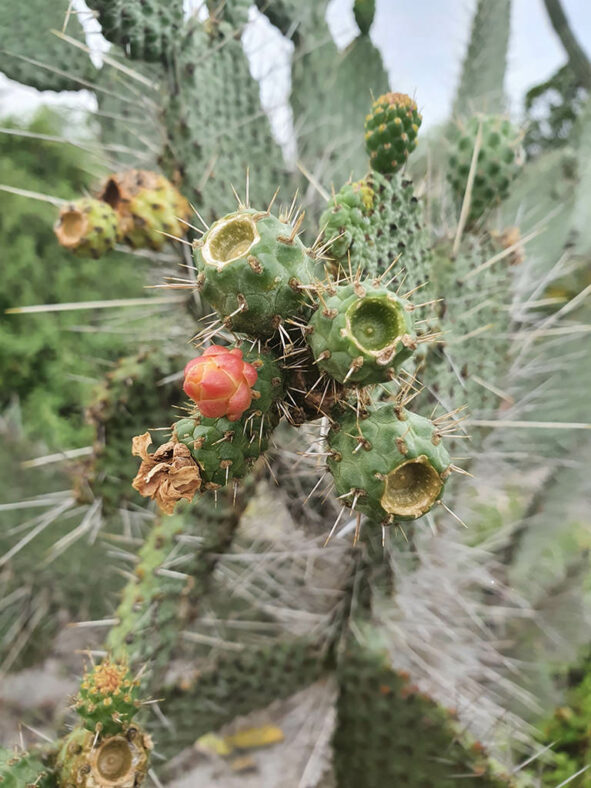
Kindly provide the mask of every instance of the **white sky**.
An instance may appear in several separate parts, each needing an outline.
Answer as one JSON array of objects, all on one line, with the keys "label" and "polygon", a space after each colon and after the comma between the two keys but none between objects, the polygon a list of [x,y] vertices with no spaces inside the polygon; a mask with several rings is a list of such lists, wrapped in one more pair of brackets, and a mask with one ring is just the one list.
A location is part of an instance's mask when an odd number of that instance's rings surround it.
[{"label": "white sky", "polygon": [[[377,11],[371,35],[382,54],[393,88],[414,95],[422,110],[425,127],[444,120],[450,107],[462,57],[464,52],[475,0],[377,0]],[[528,88],[552,74],[565,60],[565,55],[548,21],[542,0],[513,0],[513,15],[507,81],[512,113],[519,118],[524,94]],[[274,113],[273,123],[276,134],[289,151],[290,115],[287,105],[290,46],[261,15],[253,11],[253,22],[248,28],[244,39],[246,48],[254,53],[251,59],[251,70],[262,82],[262,96],[265,107]],[[80,106],[80,98],[75,94],[40,94],[35,90],[16,85],[0,75],[0,116],[9,113],[22,115],[32,112],[42,101]],[[330,0],[328,20],[334,38],[341,47],[345,46],[357,32],[352,12],[352,0]],[[591,0],[562,0],[572,26],[587,52],[591,53]]]}]

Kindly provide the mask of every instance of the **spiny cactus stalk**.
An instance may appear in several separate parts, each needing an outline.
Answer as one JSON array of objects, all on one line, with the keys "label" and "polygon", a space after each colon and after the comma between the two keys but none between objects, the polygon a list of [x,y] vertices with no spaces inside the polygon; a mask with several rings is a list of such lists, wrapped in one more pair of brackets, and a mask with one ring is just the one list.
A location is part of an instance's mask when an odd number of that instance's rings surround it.
[{"label": "spiny cactus stalk", "polygon": [[416,148],[418,131],[422,121],[422,117],[417,109],[416,103],[406,94],[396,93],[388,93],[381,96],[373,102],[371,113],[365,119],[365,134],[366,148],[372,168],[383,174],[392,173],[402,168],[411,152]]},{"label": "spiny cactus stalk", "polygon": [[34,755],[25,751],[10,750],[5,748],[0,748],[0,782],[4,788],[50,788],[55,784],[48,768]]}]

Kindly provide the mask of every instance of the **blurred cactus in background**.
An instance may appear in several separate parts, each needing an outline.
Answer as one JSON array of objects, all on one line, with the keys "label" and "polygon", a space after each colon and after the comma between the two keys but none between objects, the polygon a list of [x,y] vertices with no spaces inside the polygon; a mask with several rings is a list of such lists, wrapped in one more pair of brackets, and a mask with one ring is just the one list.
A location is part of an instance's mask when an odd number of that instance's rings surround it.
[{"label": "blurred cactus in background", "polygon": [[[0,564],[0,669],[3,674],[37,663],[69,621],[93,660],[81,680],[71,709],[52,720],[49,741],[0,752],[0,776],[7,785],[116,787],[180,781],[193,745],[208,758],[230,754],[229,740],[261,743],[245,716],[286,699],[302,714],[306,691],[318,698],[296,749],[272,785],[346,786],[585,785],[590,602],[588,578],[589,521],[580,504],[588,496],[585,388],[591,383],[588,331],[591,118],[583,69],[572,50],[560,78],[563,100],[542,123],[521,130],[507,117],[504,83],[512,3],[477,1],[450,120],[423,134],[417,101],[391,86],[371,36],[376,3],[356,0],[353,10],[358,32],[346,49],[338,51],[325,20],[327,3],[287,0],[210,2],[191,14],[179,0],[86,0],[90,11],[54,2],[49,19],[37,2],[21,15],[3,9],[0,67],[8,77],[42,90],[92,90],[98,139],[72,155],[65,129],[36,123],[3,129],[6,234],[17,261],[9,267],[1,331],[10,339],[2,358],[13,399],[2,423],[11,499]],[[287,161],[273,134],[245,53],[243,34],[255,12],[292,43],[290,108],[298,162]],[[80,23],[94,14],[110,47],[99,69],[91,63]],[[19,407],[26,438],[47,445],[46,453],[22,468],[13,427]],[[26,315],[27,306],[60,303],[75,314],[60,325]],[[257,764],[246,756],[219,768],[228,776]],[[546,0],[552,23],[564,34],[553,0]],[[49,203],[28,219],[29,199]],[[17,155],[37,158],[19,170]],[[71,349],[65,327],[78,332]],[[527,97],[528,110],[545,85]]]}]

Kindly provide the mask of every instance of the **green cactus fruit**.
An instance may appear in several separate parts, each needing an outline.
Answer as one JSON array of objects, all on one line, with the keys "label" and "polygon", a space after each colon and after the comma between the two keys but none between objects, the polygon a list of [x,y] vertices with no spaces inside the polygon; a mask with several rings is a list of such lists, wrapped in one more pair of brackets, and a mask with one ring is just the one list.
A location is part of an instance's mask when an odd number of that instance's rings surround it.
[{"label": "green cactus fruit", "polygon": [[517,781],[504,772],[501,765],[489,758],[483,746],[469,737],[458,721],[454,710],[445,709],[413,685],[408,674],[393,670],[384,655],[377,650],[350,643],[340,658],[337,669],[340,691],[337,703],[337,724],[333,740],[334,762],[338,788],[382,788],[386,786],[407,786],[411,788],[454,788],[459,785],[475,788],[517,787]]},{"label": "green cactus fruit", "polygon": [[368,35],[375,15],[375,0],[355,0],[353,8],[355,19],[360,31],[364,35]]},{"label": "green cactus fruit", "polygon": [[428,419],[390,403],[370,407],[363,417],[354,411],[348,412],[334,424],[327,437],[330,453],[327,463],[334,480],[336,493],[346,505],[384,524],[389,524],[398,520],[414,520],[428,512],[440,498],[450,471],[450,459],[435,425]]},{"label": "green cactus fruit", "polygon": [[183,0],[169,0],[165,3],[154,0],[90,0],[89,7],[98,13],[103,35],[112,43],[122,46],[130,58],[152,62],[168,62],[172,56],[183,22]]},{"label": "green cactus fruit", "polygon": [[204,489],[216,489],[227,485],[230,481],[243,478],[262,453],[267,449],[269,437],[279,421],[279,413],[274,406],[284,392],[283,374],[271,351],[256,352],[243,347],[243,359],[257,369],[257,379],[252,388],[254,395],[251,405],[238,420],[232,421],[225,417],[209,418],[197,415],[177,421],[173,429],[175,438],[189,448],[199,467]]},{"label": "green cactus fruit", "polygon": [[60,245],[80,256],[98,258],[113,249],[117,240],[117,232],[118,221],[117,214],[110,205],[100,200],[86,197],[66,204],[61,208],[58,219],[54,227],[54,231]]},{"label": "green cactus fruit", "polygon": [[372,169],[384,174],[392,174],[399,170],[406,162],[410,153],[416,148],[418,132],[422,119],[415,102],[407,94],[391,92],[381,96],[373,102],[371,111],[365,118],[365,137],[366,147]]},{"label": "green cactus fruit", "polygon": [[107,657],[90,671],[86,670],[75,703],[76,710],[82,719],[83,725],[89,731],[99,731],[108,736],[121,732],[122,728],[128,725],[140,707],[139,692],[139,681],[131,677],[126,660],[116,662]]},{"label": "green cactus fruit", "polygon": [[411,355],[417,344],[412,315],[413,307],[411,303],[401,298],[386,288],[369,280],[336,286],[310,320],[311,333],[306,336],[318,367],[340,382],[368,384],[382,382],[392,379],[401,363]]},{"label": "green cactus fruit", "polygon": [[254,336],[267,336],[272,334],[283,321],[299,314],[306,309],[306,287],[313,283],[315,265],[297,234],[297,224],[293,227],[268,213],[247,209],[241,209],[215,222],[204,236],[195,245],[195,260],[199,271],[198,286],[204,297],[216,310],[228,329]]},{"label": "green cactus fruit", "polygon": [[[390,269],[393,274],[403,270],[406,276],[405,285],[411,290],[429,280],[429,239],[424,225],[422,207],[414,192],[412,181],[403,178],[399,173],[389,176],[384,176],[377,172],[372,172],[361,181],[347,184],[330,199],[320,221],[329,256],[336,271],[361,271],[364,276],[377,277]],[[396,265],[392,265],[397,258],[401,258]]]},{"label": "green cactus fruit", "polygon": [[520,171],[524,161],[524,155],[521,143],[522,134],[504,117],[499,115],[478,115],[471,117],[455,142],[449,160],[448,178],[459,208],[463,202],[478,134],[481,129],[481,140],[473,182],[468,220],[471,224],[481,218],[486,211],[499,203],[508,196],[511,183]]},{"label": "green cactus fruit", "polygon": [[0,747],[0,783],[3,788],[50,788],[55,784],[50,772],[36,756],[25,751],[18,751]]},{"label": "green cactus fruit", "polygon": [[113,207],[118,216],[118,237],[135,248],[161,249],[167,240],[167,236],[183,237],[186,233],[187,225],[183,223],[191,213],[189,204],[176,188],[161,174],[146,170],[130,170],[110,175],[104,184],[98,197]]},{"label": "green cactus fruit", "polygon": [[58,776],[58,785],[79,788],[135,788],[143,784],[147,774],[150,751],[153,745],[149,736],[136,724],[123,727],[118,734],[107,736],[78,727],[71,731],[64,739],[56,760],[55,769]]}]

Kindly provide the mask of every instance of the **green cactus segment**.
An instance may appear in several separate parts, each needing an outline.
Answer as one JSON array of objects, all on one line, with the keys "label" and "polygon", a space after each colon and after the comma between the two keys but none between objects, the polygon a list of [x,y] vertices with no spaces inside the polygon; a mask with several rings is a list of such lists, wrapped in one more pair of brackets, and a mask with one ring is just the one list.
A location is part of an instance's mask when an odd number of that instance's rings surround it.
[{"label": "green cactus segment", "polygon": [[505,108],[504,85],[510,31],[511,11],[511,0],[500,0],[492,4],[488,0],[478,0],[473,19],[471,32],[453,107],[454,117],[466,117],[476,111],[493,112],[501,112]]},{"label": "green cactus segment", "polygon": [[136,460],[130,454],[129,447],[133,436],[145,428],[148,413],[151,425],[164,424],[170,420],[171,409],[180,406],[183,401],[183,394],[176,380],[160,386],[159,382],[183,368],[188,358],[177,355],[168,355],[153,348],[120,359],[114,368],[107,373],[94,392],[85,416],[95,431],[92,456],[80,465],[75,481],[77,496],[80,501],[91,502],[99,495],[102,499],[104,512],[108,514],[117,508],[127,506],[131,500],[137,503],[141,500],[128,483],[137,469]]},{"label": "green cactus segment", "polygon": [[[132,578],[125,587],[116,615],[119,622],[110,630],[106,645],[116,659],[126,658],[135,671],[148,663],[150,668],[142,680],[142,686],[154,693],[161,692],[161,680],[168,667],[172,655],[179,642],[184,624],[191,619],[208,588],[217,559],[230,545],[248,497],[247,493],[242,491],[236,496],[229,490],[227,495],[204,493],[181,514],[161,517],[156,521],[138,555],[139,559]],[[167,563],[172,555],[178,555],[181,533],[198,538],[197,546],[187,545],[181,573],[167,571]]]},{"label": "green cactus segment", "polygon": [[195,260],[199,271],[198,286],[205,299],[215,308],[227,328],[256,337],[271,335],[284,320],[294,317],[305,310],[307,301],[305,288],[314,282],[314,263],[293,227],[266,213],[244,209],[228,215],[216,222],[195,246]]},{"label": "green cactus segment", "polygon": [[81,198],[62,207],[54,230],[60,245],[80,256],[98,258],[113,249],[117,240],[118,230],[118,217],[112,207],[103,201],[91,198]]},{"label": "green cactus segment", "polygon": [[463,202],[478,134],[481,129],[481,140],[473,182],[468,222],[475,222],[489,209],[498,204],[509,195],[511,183],[520,172],[523,162],[524,155],[521,143],[521,134],[505,117],[493,115],[477,115],[470,118],[463,131],[455,143],[449,159],[448,177],[459,208]]},{"label": "green cactus segment", "polygon": [[187,446],[198,463],[205,490],[226,486],[230,481],[242,479],[268,447],[269,437],[279,421],[279,414],[274,405],[282,397],[284,390],[284,380],[282,371],[270,350],[261,353],[243,348],[243,359],[257,368],[258,378],[252,389],[254,396],[250,407],[237,421],[229,421],[226,417],[208,418],[198,415],[182,419],[174,424],[174,437]]},{"label": "green cactus segment", "polygon": [[319,367],[341,383],[345,382],[366,384],[382,382],[392,379],[399,365],[411,355],[416,346],[416,337],[411,304],[383,287],[374,285],[371,280],[335,287],[336,292],[325,299],[310,321],[311,333],[307,334],[307,339]]},{"label": "green cactus segment", "polygon": [[[423,381],[434,393],[445,410],[450,410],[466,404],[474,418],[490,418],[502,403],[505,378],[509,366],[510,339],[508,335],[508,306],[511,302],[513,273],[511,264],[514,260],[510,254],[488,266],[489,261],[499,257],[507,244],[513,245],[520,238],[511,233],[503,239],[495,239],[490,235],[466,234],[455,258],[451,254],[451,244],[443,243],[434,250],[431,283],[434,296],[440,299],[440,319],[443,343],[429,351],[431,358],[424,370]],[[519,260],[518,248],[513,255]],[[473,432],[472,445],[477,438]]]},{"label": "green cactus segment", "polygon": [[335,770],[339,788],[378,788],[401,785],[417,788],[432,786],[439,788],[456,788],[460,783],[471,788],[498,788],[515,785],[511,778],[489,759],[479,742],[468,742],[453,712],[444,709],[410,683],[407,674],[394,672],[381,654],[352,644],[341,657],[337,671],[340,689],[337,705],[337,725],[333,740]]},{"label": "green cactus segment", "polygon": [[209,20],[203,26],[193,19],[180,40],[174,69],[170,69],[163,116],[166,132],[165,148],[162,159],[167,171],[181,176],[191,202],[199,208],[208,223],[234,209],[235,201],[230,185],[234,184],[240,191],[248,168],[252,176],[250,184],[250,200],[257,205],[263,205],[278,187],[286,185],[288,179],[281,149],[273,138],[266,113],[261,110],[259,84],[250,74],[248,60],[236,30]]},{"label": "green cactus segment", "polygon": [[406,94],[390,92],[381,96],[373,102],[371,111],[367,116],[365,122],[365,141],[371,168],[383,174],[391,174],[399,170],[406,162],[410,153],[416,148],[418,132],[422,119],[415,102]]},{"label": "green cactus segment", "polygon": [[119,733],[132,719],[140,708],[139,691],[139,681],[132,678],[126,661],[114,662],[107,656],[101,663],[93,667],[91,671],[86,670],[75,703],[75,707],[86,729],[93,732],[98,730],[108,735]]},{"label": "green cactus segment", "polygon": [[368,35],[374,19],[375,11],[375,0],[355,0],[353,8],[355,19],[360,31],[364,35]]},{"label": "green cactus segment", "polygon": [[[68,42],[61,40],[51,30],[62,30],[70,5],[69,0],[59,0],[49,3],[44,0],[30,0],[16,10],[12,3],[0,3],[0,70],[9,78],[37,89],[57,91],[83,89],[82,80],[93,80],[96,71],[87,53]],[[71,13],[66,33],[84,43],[84,34],[76,13]]]},{"label": "green cactus segment", "polygon": [[[390,278],[402,270],[406,274],[405,283],[409,290],[426,283],[429,277],[429,239],[424,225],[422,207],[415,195],[411,181],[403,179],[399,173],[387,177],[373,171],[360,182],[345,185],[329,202],[320,220],[324,237],[329,244],[327,253],[344,272],[359,271],[365,276],[376,278],[388,270]],[[392,264],[399,257],[399,263]]]},{"label": "green cactus segment", "polygon": [[147,774],[152,743],[150,738],[138,725],[130,725],[123,728],[118,735],[106,736],[80,728],[76,728],[64,738],[55,765],[59,786],[74,786],[82,788],[134,788],[143,784]]},{"label": "green cactus segment", "polygon": [[357,413],[346,414],[328,434],[329,453],[328,466],[334,480],[336,495],[340,497],[344,504],[385,524],[401,520],[414,520],[428,512],[441,496],[450,468],[450,458],[434,425],[430,420],[391,404],[382,404],[370,408],[364,418],[358,420]]},{"label": "green cactus segment", "polygon": [[165,64],[171,60],[183,22],[183,0],[168,0],[164,3],[157,0],[89,0],[88,5],[91,9],[98,12],[103,35],[114,44],[122,46],[128,57],[149,62],[159,61]]},{"label": "green cactus segment", "polygon": [[36,756],[25,751],[18,751],[0,747],[0,783],[3,788],[53,788],[55,782],[49,770]]},{"label": "green cactus segment", "polygon": [[174,729],[163,727],[154,732],[160,752],[174,754],[181,748],[192,745],[197,737],[215,730],[236,717],[267,706],[276,700],[288,697],[319,679],[326,670],[326,655],[323,648],[303,638],[299,638],[258,647],[245,647],[241,653],[224,655],[210,668],[199,671],[193,679],[183,681],[182,686],[165,688],[165,700],[162,705],[164,714],[183,723]]}]

